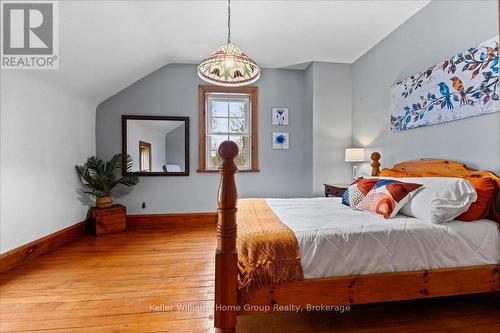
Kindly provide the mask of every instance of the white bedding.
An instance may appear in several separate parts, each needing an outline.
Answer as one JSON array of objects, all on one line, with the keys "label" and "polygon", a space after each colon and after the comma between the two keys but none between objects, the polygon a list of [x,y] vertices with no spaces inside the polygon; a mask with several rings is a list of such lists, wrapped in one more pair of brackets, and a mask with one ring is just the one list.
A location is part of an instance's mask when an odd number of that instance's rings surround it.
[{"label": "white bedding", "polygon": [[360,211],[355,211],[341,204],[340,198],[315,198],[301,199],[266,199],[268,204],[279,218],[295,233],[300,248],[302,265],[306,279],[390,272],[395,272],[500,263],[500,232],[496,223],[489,220],[482,220],[475,222],[468,222],[453,221],[440,224],[434,224],[417,219],[400,215],[388,220]]}]

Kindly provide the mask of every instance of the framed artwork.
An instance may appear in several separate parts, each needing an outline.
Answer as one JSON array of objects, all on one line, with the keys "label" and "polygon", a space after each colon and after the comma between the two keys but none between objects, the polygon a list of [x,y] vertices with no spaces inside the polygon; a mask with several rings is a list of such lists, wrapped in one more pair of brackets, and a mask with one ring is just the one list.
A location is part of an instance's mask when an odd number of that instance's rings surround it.
[{"label": "framed artwork", "polygon": [[391,87],[391,131],[397,132],[422,126],[426,126],[500,111],[498,88],[498,36],[493,38],[444,60],[422,72],[411,76]]},{"label": "framed artwork", "polygon": [[279,126],[288,126],[289,124],[289,113],[288,108],[280,107],[275,107],[273,108],[272,109],[272,125]]},{"label": "framed artwork", "polygon": [[273,132],[273,149],[281,150],[285,150],[289,149],[289,133],[287,132]]}]

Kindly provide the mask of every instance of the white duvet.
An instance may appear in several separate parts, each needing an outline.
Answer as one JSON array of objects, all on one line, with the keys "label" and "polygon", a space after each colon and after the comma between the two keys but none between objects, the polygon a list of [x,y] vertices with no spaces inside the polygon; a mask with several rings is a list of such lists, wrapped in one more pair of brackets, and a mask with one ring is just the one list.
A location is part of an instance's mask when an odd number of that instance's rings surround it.
[{"label": "white duvet", "polygon": [[295,233],[300,248],[302,265],[306,279],[390,272],[395,272],[500,263],[500,232],[496,222],[488,220],[482,220],[475,222],[467,222],[453,221],[440,224],[435,224],[417,219],[400,215],[388,220],[360,211],[355,211],[341,204],[340,198],[316,198],[302,199],[266,199],[268,204],[279,218]]}]

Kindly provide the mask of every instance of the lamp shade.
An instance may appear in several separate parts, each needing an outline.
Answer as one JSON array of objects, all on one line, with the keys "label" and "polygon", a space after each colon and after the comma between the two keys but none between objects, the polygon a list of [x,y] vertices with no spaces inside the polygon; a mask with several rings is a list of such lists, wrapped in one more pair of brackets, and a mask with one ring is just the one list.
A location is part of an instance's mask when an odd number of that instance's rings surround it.
[{"label": "lamp shade", "polygon": [[365,149],[363,148],[346,148],[345,151],[345,162],[364,162],[365,160]]},{"label": "lamp shade", "polygon": [[235,45],[231,43],[227,43],[221,47],[213,54],[204,60],[202,62],[198,67],[198,74],[200,78],[207,82],[221,86],[235,86],[233,87],[248,85],[258,80],[260,76],[260,69],[258,65]]}]

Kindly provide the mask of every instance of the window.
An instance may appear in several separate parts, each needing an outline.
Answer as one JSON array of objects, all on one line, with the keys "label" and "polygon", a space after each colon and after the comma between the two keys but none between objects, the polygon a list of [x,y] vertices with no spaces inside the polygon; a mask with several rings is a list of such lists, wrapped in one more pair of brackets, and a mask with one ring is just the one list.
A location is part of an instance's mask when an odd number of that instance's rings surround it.
[{"label": "window", "polygon": [[139,167],[140,171],[145,172],[151,172],[151,163],[152,159],[151,148],[151,144],[147,142],[141,141],[139,141],[139,157],[140,155],[139,162],[140,166]]},{"label": "window", "polygon": [[218,149],[221,143],[226,140],[234,141],[239,146],[239,154],[234,161],[240,171],[258,171],[257,150],[257,87],[230,88],[214,86],[200,86],[200,123],[199,172],[216,171],[222,161],[218,153]]}]

